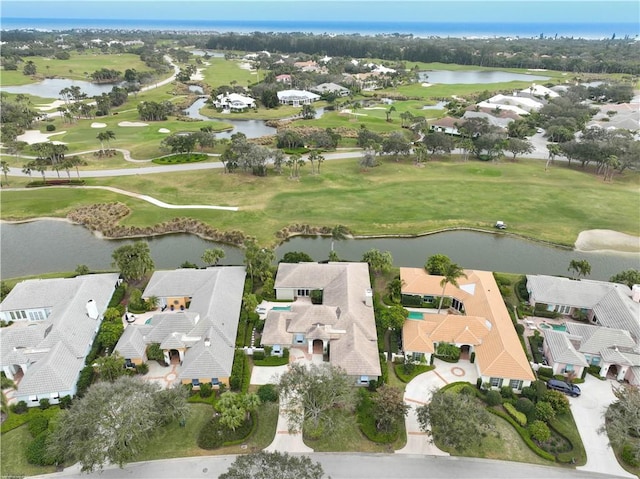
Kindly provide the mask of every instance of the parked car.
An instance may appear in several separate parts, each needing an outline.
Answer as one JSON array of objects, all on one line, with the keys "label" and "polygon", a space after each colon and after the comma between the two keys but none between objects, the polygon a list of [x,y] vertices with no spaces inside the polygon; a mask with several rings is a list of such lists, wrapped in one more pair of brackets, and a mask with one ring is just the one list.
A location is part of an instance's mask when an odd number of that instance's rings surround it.
[{"label": "parked car", "polygon": [[498,229],[506,229],[507,227],[507,225],[502,221],[497,221],[494,227]]},{"label": "parked car", "polygon": [[256,306],[255,312],[259,314],[260,315],[266,315],[268,311],[267,307],[265,306],[258,306],[257,308]]},{"label": "parked car", "polygon": [[580,388],[576,385],[559,380],[554,379],[550,379],[547,383],[547,387],[550,389],[556,390],[564,393],[573,397],[576,397],[580,396],[581,392]]}]

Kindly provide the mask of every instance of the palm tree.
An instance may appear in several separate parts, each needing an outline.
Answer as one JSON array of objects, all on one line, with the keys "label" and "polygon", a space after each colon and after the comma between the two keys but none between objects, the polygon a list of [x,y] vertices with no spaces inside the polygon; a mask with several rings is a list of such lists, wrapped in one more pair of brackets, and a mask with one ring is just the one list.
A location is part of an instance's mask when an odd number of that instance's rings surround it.
[{"label": "palm tree", "polygon": [[442,293],[439,304],[438,310],[438,314],[440,313],[444,298],[445,290],[447,284],[450,284],[458,288],[458,279],[461,277],[468,278],[462,267],[455,263],[449,263],[446,267],[440,284],[442,287]]},{"label": "palm tree", "polygon": [[206,249],[203,254],[201,259],[206,265],[213,266],[217,265],[220,259],[225,258],[225,253],[223,249],[219,248],[215,248],[211,249]]},{"label": "palm tree", "polygon": [[1,169],[5,179],[5,182],[8,186],[8,173],[10,170],[9,166],[7,161],[1,161],[0,164]]},{"label": "palm tree", "polygon": [[571,260],[569,264],[568,271],[572,271],[571,270],[579,276],[585,277],[591,273],[591,267],[590,263],[586,260]]},{"label": "palm tree", "polygon": [[389,109],[385,111],[386,117],[386,121],[389,122],[391,121],[391,113],[396,111],[396,110],[395,106],[391,105]]},{"label": "palm tree", "polygon": [[78,178],[80,178],[79,171],[79,166],[86,166],[87,162],[84,160],[76,156],[72,156],[69,161],[71,162],[71,166],[75,167]]},{"label": "palm tree", "polygon": [[96,136],[96,140],[97,139],[100,141],[101,147],[100,151],[103,152],[104,150],[104,143],[108,138],[106,132],[101,132]]},{"label": "palm tree", "polygon": [[553,144],[547,144],[548,154],[548,160],[546,164],[545,165],[545,171],[547,171],[550,163],[552,163],[557,155],[560,155],[562,152],[560,145],[551,143]]},{"label": "palm tree", "polygon": [[105,139],[107,142],[107,147],[110,148],[110,140],[115,139],[116,137],[114,132],[110,130],[106,130],[105,133]]},{"label": "palm tree", "polygon": [[346,226],[338,224],[332,229],[331,234],[331,251],[334,252],[334,242],[337,240],[341,240],[346,239],[349,232]]}]

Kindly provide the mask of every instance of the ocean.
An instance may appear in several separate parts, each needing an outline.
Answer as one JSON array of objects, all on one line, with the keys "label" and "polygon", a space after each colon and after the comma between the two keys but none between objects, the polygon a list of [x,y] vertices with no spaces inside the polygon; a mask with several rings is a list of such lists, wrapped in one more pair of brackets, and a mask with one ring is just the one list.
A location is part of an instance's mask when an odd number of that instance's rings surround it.
[{"label": "ocean", "polygon": [[119,30],[160,30],[164,31],[231,32],[247,33],[256,31],[265,32],[296,32],[320,34],[361,34],[365,35],[388,34],[412,34],[419,37],[516,37],[529,38],[542,36],[547,37],[569,37],[595,39],[610,38],[615,34],[616,38],[638,38],[640,34],[638,22],[618,23],[495,23],[423,22],[419,21],[401,22],[323,21],[293,21],[289,20],[271,21],[219,20],[212,19],[202,20],[159,20],[137,19],[50,19],[2,18],[2,30],[23,29],[48,30],[88,29]]}]

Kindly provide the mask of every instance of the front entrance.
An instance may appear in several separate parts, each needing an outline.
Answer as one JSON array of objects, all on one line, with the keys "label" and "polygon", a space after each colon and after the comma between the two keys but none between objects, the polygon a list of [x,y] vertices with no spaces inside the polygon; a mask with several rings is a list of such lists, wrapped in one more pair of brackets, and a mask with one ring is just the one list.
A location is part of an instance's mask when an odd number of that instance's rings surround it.
[{"label": "front entrance", "polygon": [[323,341],[319,339],[317,339],[313,341],[313,354],[323,354]]},{"label": "front entrance", "polygon": [[463,360],[469,360],[470,358],[470,346],[468,345],[462,345],[460,348],[460,359]]},{"label": "front entrance", "polygon": [[609,367],[607,374],[607,379],[617,379],[618,373],[618,369],[617,365],[613,364]]},{"label": "front entrance", "polygon": [[172,349],[169,351],[170,363],[171,364],[180,364],[180,355],[178,350]]}]

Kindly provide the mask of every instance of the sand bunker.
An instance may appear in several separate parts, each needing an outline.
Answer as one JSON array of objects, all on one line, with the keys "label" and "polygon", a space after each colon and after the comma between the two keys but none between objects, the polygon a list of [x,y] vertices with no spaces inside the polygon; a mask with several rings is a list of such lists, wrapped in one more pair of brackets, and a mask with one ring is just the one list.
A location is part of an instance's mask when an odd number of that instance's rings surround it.
[{"label": "sand bunker", "polygon": [[246,70],[252,70],[252,66],[250,63],[244,62],[240,62],[238,65],[239,68]]},{"label": "sand bunker", "polygon": [[170,130],[166,128],[161,128],[157,131],[160,133],[170,133]]},{"label": "sand bunker", "polygon": [[640,237],[626,234],[611,230],[588,230],[580,232],[575,244],[575,249],[579,251],[606,251],[629,252],[640,252]]},{"label": "sand bunker", "polygon": [[52,102],[47,104],[40,104],[36,105],[35,109],[42,111],[46,111],[56,109],[61,106],[66,104],[65,103],[65,102],[61,100],[56,100]]},{"label": "sand bunker", "polygon": [[[41,143],[50,141],[49,137],[66,133],[66,131],[62,131],[53,133],[43,133],[38,130],[27,130],[23,134],[16,137],[16,140],[25,142],[30,145],[37,143]],[[62,142],[56,141],[51,142],[57,144],[67,144]]]},{"label": "sand bunker", "polygon": [[386,110],[386,108],[382,107],[366,107],[362,109],[365,110]]},{"label": "sand bunker", "polygon": [[433,84],[425,82],[426,83],[422,83],[421,86],[424,87],[429,87],[433,85]]},{"label": "sand bunker", "polygon": [[106,123],[94,122],[90,124],[91,128],[103,128],[107,127],[107,125]]},{"label": "sand bunker", "polygon": [[359,113],[353,113],[351,109],[344,109],[339,112],[341,113],[348,114],[356,116],[368,116],[367,114]]},{"label": "sand bunker", "polygon": [[202,73],[204,69],[200,68],[198,68],[196,72],[191,76],[191,80],[196,81],[200,81],[204,80],[204,77]]},{"label": "sand bunker", "polygon": [[137,122],[123,121],[118,123],[118,126],[125,127],[139,127],[150,126],[146,123],[142,122]]}]

